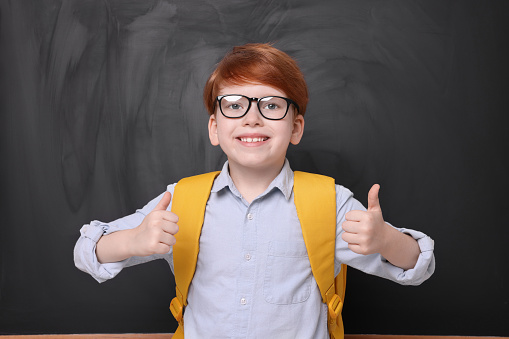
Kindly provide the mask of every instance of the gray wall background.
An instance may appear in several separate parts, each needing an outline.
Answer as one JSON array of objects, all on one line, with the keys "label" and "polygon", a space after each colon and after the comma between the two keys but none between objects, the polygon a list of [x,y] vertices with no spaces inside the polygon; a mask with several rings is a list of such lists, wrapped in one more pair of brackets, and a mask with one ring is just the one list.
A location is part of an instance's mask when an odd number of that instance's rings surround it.
[{"label": "gray wall background", "polygon": [[123,271],[116,279],[101,285],[73,266],[72,250],[82,225],[94,219],[107,221],[133,212],[181,177],[218,169],[225,159],[220,150],[209,145],[206,129],[207,117],[201,97],[204,82],[218,61],[231,46],[251,42],[271,42],[297,59],[311,89],[304,137],[300,146],[290,148],[289,157],[294,168],[333,176],[365,203],[369,187],[377,181],[382,187],[380,198],[385,218],[395,225],[422,230],[436,240],[437,273],[420,287],[403,287],[350,269],[344,313],[346,333],[509,336],[509,263],[507,249],[508,164],[508,49],[507,44],[509,1],[299,0],[273,1],[67,0],[0,0],[0,299],[0,333],[67,333],[172,332],[176,326],[167,308],[174,293],[173,276],[162,260]]}]

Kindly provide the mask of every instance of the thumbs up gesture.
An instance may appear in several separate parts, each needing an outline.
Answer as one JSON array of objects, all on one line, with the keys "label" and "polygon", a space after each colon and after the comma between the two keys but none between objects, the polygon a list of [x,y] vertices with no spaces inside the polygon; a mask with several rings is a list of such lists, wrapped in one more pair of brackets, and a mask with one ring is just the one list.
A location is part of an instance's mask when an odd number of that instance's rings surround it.
[{"label": "thumbs up gesture", "polygon": [[165,192],[162,198],[156,206],[144,219],[140,225],[132,230],[129,245],[131,256],[146,256],[154,254],[166,254],[176,242],[175,235],[178,231],[178,216],[167,209],[171,201],[171,193]]},{"label": "thumbs up gesture", "polygon": [[390,236],[389,234],[391,227],[384,222],[378,196],[380,185],[373,185],[368,194],[368,206],[367,211],[355,210],[346,213],[345,217],[346,219],[342,226],[344,231],[342,237],[344,241],[348,243],[349,248],[356,253],[366,255],[376,253],[382,253],[387,245]]}]

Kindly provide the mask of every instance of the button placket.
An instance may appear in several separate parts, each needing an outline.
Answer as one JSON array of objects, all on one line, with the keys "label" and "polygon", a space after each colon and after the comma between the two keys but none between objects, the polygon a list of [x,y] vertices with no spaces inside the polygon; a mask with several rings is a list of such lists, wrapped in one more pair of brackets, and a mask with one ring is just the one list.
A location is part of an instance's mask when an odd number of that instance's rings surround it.
[{"label": "button placket", "polygon": [[242,337],[246,336],[248,332],[249,321],[253,305],[252,301],[255,286],[254,282],[255,278],[256,262],[255,258],[256,256],[257,232],[257,222],[256,218],[258,203],[256,200],[250,204],[245,212],[242,228],[242,259],[242,263],[240,267],[237,294],[237,301],[239,316],[239,321],[237,329],[237,333]]}]

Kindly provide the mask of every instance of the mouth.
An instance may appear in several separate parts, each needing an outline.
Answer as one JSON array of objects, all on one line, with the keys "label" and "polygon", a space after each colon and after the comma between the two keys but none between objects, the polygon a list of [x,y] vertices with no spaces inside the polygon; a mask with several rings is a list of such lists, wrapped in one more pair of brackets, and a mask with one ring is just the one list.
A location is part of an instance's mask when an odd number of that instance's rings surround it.
[{"label": "mouth", "polygon": [[269,139],[268,137],[239,137],[237,139],[245,143],[256,143],[265,141]]}]

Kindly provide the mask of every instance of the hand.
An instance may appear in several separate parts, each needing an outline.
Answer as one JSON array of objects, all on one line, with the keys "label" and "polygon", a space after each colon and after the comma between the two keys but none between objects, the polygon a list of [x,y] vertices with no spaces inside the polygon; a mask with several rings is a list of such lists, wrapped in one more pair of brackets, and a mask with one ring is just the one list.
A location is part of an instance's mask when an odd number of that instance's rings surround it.
[{"label": "hand", "polygon": [[348,243],[348,247],[354,252],[360,254],[367,255],[375,253],[382,253],[389,238],[390,226],[385,223],[383,218],[378,196],[380,185],[373,185],[368,194],[368,207],[367,211],[355,210],[348,212],[345,217],[346,221],[342,224],[344,232],[342,236],[343,240]]},{"label": "hand", "polygon": [[156,206],[144,219],[140,225],[132,230],[129,245],[131,256],[146,256],[154,254],[164,254],[169,252],[171,248],[176,242],[175,235],[178,231],[178,216],[167,209],[171,201],[171,193],[166,192]]}]

